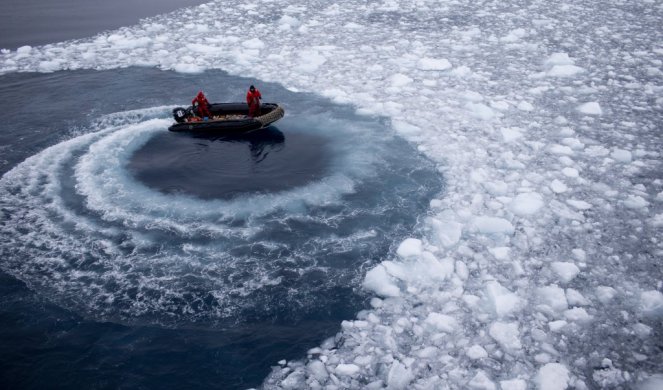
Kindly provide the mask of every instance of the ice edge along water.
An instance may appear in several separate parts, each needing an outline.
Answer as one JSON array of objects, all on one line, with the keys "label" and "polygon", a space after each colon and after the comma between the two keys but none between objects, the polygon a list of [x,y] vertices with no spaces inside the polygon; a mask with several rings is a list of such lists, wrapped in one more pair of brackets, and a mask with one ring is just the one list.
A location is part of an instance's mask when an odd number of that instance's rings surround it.
[{"label": "ice edge along water", "polygon": [[400,247],[395,255],[368,272],[363,286],[376,293],[370,309],[343,323],[341,333],[311,350],[305,360],[281,363],[262,385],[267,388],[370,388],[577,389],[622,386],[661,387],[663,359],[657,345],[662,334],[663,298],[659,261],[663,254],[663,181],[661,176],[661,124],[663,120],[663,48],[660,26],[663,10],[660,2],[559,2],[533,1],[528,3],[451,1],[312,2],[275,0],[258,2],[219,1],[142,21],[140,25],[98,35],[91,39],[1,52],[0,72],[117,68],[136,64],[193,73],[216,67],[234,74],[279,82],[292,90],[317,92],[337,102],[356,105],[358,113],[391,117],[393,128],[438,164],[448,183],[447,192],[431,202],[429,215]]}]

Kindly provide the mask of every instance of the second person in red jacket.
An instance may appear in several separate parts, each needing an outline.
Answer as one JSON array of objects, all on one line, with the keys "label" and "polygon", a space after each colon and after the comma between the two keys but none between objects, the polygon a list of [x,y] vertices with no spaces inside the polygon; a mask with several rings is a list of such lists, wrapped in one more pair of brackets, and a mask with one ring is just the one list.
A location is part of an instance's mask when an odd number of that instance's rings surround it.
[{"label": "second person in red jacket", "polygon": [[249,117],[253,117],[260,116],[260,105],[261,95],[260,91],[251,85],[247,93],[246,97],[247,103],[249,107]]}]

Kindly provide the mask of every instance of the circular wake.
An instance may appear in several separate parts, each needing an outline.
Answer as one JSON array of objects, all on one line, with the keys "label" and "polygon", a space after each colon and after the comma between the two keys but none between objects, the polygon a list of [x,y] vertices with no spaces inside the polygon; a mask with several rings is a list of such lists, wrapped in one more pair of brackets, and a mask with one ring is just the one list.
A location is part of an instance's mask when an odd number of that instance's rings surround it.
[{"label": "circular wake", "polygon": [[[0,179],[1,235],[2,268],[61,305],[95,318],[123,322],[143,322],[170,325],[201,323],[231,324],[236,322],[270,318],[287,320],[326,311],[332,305],[357,298],[354,290],[365,269],[379,259],[414,220],[441,185],[432,165],[387,133],[377,131],[376,124],[340,120],[323,114],[283,120],[283,128],[325,139],[326,169],[302,182],[268,191],[251,191],[231,196],[199,196],[203,186],[189,185],[193,190],[168,192],[145,183],[136,172],[137,156],[147,156],[145,147],[153,140],[166,135],[168,106],[135,112],[124,112],[103,117],[87,133],[52,146],[18,165]],[[282,131],[287,142],[288,131]]]}]

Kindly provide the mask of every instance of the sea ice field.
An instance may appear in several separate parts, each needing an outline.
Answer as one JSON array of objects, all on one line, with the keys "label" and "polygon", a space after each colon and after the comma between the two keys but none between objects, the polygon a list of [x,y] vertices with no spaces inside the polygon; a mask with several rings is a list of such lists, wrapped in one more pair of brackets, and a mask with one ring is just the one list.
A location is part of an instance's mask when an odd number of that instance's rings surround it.
[{"label": "sea ice field", "polygon": [[[263,1],[215,1],[144,19],[136,24],[82,39],[0,51],[0,94],[8,107],[3,125],[0,190],[0,267],[3,272],[3,328],[17,340],[27,332],[33,342],[3,342],[1,363],[20,387],[40,386],[30,371],[38,366],[48,379],[84,367],[83,373],[65,380],[68,387],[91,381],[98,387],[196,387],[286,389],[663,389],[663,48],[663,3],[659,1],[398,1]],[[241,100],[247,84],[257,84],[265,96],[286,106],[286,117],[269,130],[246,139],[200,139],[167,133],[171,109],[197,92],[196,82],[214,99]],[[24,120],[31,96],[47,108],[32,122]],[[52,363],[60,353],[75,363],[72,368]],[[202,365],[178,363],[190,353]]]}]

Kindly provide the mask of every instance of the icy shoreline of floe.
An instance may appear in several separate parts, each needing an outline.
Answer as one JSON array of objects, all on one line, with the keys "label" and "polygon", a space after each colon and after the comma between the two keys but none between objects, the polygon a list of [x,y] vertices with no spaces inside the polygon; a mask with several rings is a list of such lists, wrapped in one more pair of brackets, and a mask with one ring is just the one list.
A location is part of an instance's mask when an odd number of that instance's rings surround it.
[{"label": "icy shoreline of floe", "polygon": [[141,25],[83,40],[37,48],[26,47],[0,55],[0,72],[151,66],[183,72],[199,72],[211,67],[280,83],[293,90],[317,92],[337,102],[355,105],[361,114],[389,116],[395,129],[438,165],[449,186],[446,193],[431,201],[430,214],[394,256],[368,272],[363,286],[378,295],[371,302],[372,308],[343,323],[340,335],[311,350],[305,360],[282,363],[263,384],[268,388],[386,388],[560,389],[661,384],[663,357],[655,345],[662,335],[663,299],[659,262],[663,254],[663,179],[661,175],[661,124],[663,120],[663,48],[654,33],[663,13],[660,6],[651,8],[647,17],[638,5],[618,2],[605,9],[600,2],[551,4],[539,0],[521,8],[502,3],[404,1],[313,3],[275,0],[261,3],[217,2],[145,21]]}]

